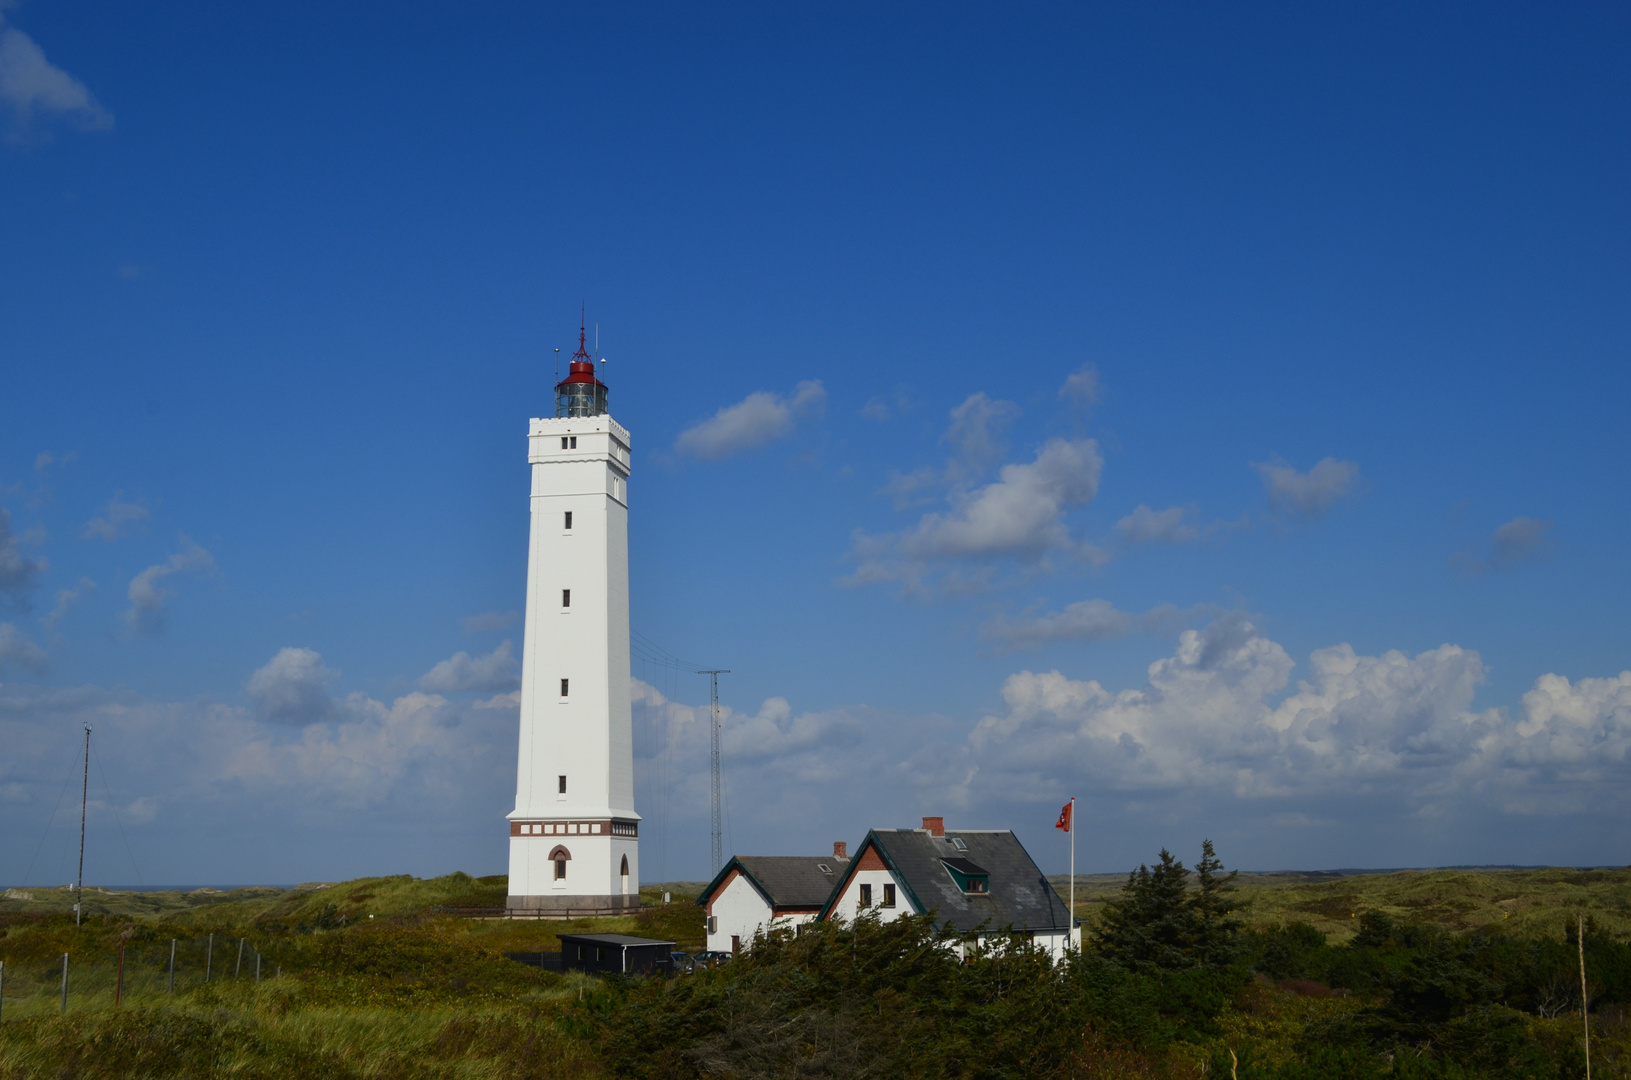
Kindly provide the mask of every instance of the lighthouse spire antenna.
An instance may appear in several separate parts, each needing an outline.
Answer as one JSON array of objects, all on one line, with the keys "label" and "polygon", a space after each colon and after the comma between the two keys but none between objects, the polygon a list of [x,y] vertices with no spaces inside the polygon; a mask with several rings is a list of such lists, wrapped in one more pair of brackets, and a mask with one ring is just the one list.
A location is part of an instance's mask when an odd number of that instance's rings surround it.
[{"label": "lighthouse spire antenna", "polygon": [[592,359],[586,349],[586,308],[580,315],[580,340],[578,349],[570,359],[577,360],[591,361]]},{"label": "lighthouse spire antenna", "polygon": [[717,874],[723,863],[722,797],[720,731],[720,711],[718,689],[718,675],[730,673],[729,669],[705,669],[697,673],[709,675],[711,695],[710,757],[711,771],[711,870]]}]

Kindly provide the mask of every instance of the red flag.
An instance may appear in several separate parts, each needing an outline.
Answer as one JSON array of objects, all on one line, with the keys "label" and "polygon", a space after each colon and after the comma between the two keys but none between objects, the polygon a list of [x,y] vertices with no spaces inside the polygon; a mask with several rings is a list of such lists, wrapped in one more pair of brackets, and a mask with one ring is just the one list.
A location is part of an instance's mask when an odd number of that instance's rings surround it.
[{"label": "red flag", "polygon": [[1070,832],[1072,827],[1072,817],[1073,801],[1066,803],[1062,809],[1061,813],[1055,827],[1060,830]]}]

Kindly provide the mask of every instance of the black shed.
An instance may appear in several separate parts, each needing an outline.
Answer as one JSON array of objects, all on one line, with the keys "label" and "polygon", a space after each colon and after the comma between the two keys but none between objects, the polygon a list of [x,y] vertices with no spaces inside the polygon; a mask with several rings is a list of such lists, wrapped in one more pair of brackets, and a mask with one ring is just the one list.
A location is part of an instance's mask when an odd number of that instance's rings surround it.
[{"label": "black shed", "polygon": [[561,966],[563,970],[579,970],[598,973],[644,974],[670,974],[670,951],[675,948],[675,942],[616,934],[561,934],[559,938],[561,945]]}]

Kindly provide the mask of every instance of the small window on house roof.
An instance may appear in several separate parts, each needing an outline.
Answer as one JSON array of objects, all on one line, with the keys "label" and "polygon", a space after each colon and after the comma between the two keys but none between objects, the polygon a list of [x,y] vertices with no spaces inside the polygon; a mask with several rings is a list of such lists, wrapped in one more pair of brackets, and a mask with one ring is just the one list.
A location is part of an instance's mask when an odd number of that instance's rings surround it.
[{"label": "small window on house roof", "polygon": [[832,869],[827,863],[818,863],[817,866],[818,870],[824,874],[832,874]]},{"label": "small window on house roof", "polygon": [[966,859],[958,858],[950,859],[942,858],[942,863],[961,890],[966,894],[987,894],[989,890],[989,872]]},{"label": "small window on house roof", "polygon": [[967,846],[964,840],[959,837],[951,837],[951,842],[959,851],[967,851]]}]

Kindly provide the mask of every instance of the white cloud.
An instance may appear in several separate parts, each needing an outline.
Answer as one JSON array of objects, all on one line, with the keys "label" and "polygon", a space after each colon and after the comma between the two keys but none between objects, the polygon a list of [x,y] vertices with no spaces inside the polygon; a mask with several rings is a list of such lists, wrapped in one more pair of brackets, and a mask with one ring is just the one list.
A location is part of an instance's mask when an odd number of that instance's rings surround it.
[{"label": "white cloud", "polygon": [[1078,408],[1085,409],[1096,403],[1100,388],[1100,381],[1097,369],[1090,363],[1068,376],[1059,391],[1059,396]]},{"label": "white cloud", "polygon": [[719,460],[737,453],[756,448],[792,434],[801,416],[819,413],[824,406],[827,393],[819,380],[808,380],[798,383],[789,397],[764,391],[752,393],[739,403],[721,408],[713,417],[689,427],[678,436],[674,447],[678,452],[709,460]]},{"label": "white cloud", "polygon": [[875,537],[858,532],[851,556],[860,565],[845,583],[860,584],[882,581],[902,581],[911,592],[920,588],[932,564],[951,560],[1009,558],[1035,563],[1057,551],[1091,562],[1103,562],[1102,550],[1072,536],[1063,519],[1066,512],[1089,503],[1096,495],[1103,462],[1095,441],[1054,439],[1043,445],[1032,463],[1004,465],[996,481],[972,490],[952,492],[949,512],[926,514],[911,531]]},{"label": "white cloud", "polygon": [[149,509],[138,502],[126,502],[119,492],[104,507],[101,514],[87,522],[82,534],[84,538],[98,537],[105,541],[112,542],[137,523],[145,521],[150,517]]},{"label": "white cloud", "polygon": [[36,472],[43,474],[54,466],[63,467],[73,462],[78,456],[77,451],[70,451],[60,454],[48,451],[42,451],[36,456],[35,467]]},{"label": "white cloud", "polygon": [[46,654],[11,623],[0,623],[0,669],[13,666],[38,672],[44,670],[47,663]]},{"label": "white cloud", "polygon": [[1134,511],[1116,523],[1115,529],[1122,540],[1130,544],[1182,543],[1198,539],[1201,531],[1186,521],[1190,508],[1179,506],[1170,507],[1161,511],[1155,511],[1141,503]]},{"label": "white cloud", "polygon": [[511,642],[506,640],[487,656],[473,658],[464,651],[457,652],[452,657],[437,664],[418,681],[419,688],[424,691],[443,694],[466,691],[507,692],[519,686],[519,664],[512,654]]},{"label": "white cloud", "polygon": [[40,576],[49,566],[45,559],[24,555],[20,539],[12,530],[10,513],[0,507],[0,610],[8,606],[20,610],[29,609],[28,594]]},{"label": "white cloud", "polygon": [[989,620],[982,629],[983,638],[1003,642],[1009,649],[1067,640],[1108,640],[1136,633],[1174,633],[1208,614],[1214,614],[1213,609],[1200,607],[1180,609],[1172,605],[1160,605],[1144,613],[1127,612],[1117,608],[1108,600],[1094,599],[1072,603],[1061,611],[1037,615],[1029,614],[1015,618],[999,615]]},{"label": "white cloud", "polygon": [[1313,519],[1321,518],[1341,499],[1351,493],[1361,471],[1356,463],[1327,457],[1306,472],[1300,472],[1277,457],[1265,462],[1251,464],[1262,478],[1271,503],[1277,511],[1287,515]]},{"label": "white cloud", "polygon": [[1598,809],[1609,818],[1626,810],[1631,781],[1631,673],[1573,684],[1559,675],[1543,675],[1523,698],[1523,716],[1516,721],[1501,709],[1475,710],[1471,704],[1487,670],[1477,653],[1447,644],[1412,657],[1397,651],[1366,657],[1344,644],[1312,653],[1308,677],[1282,698],[1294,666],[1286,652],[1246,622],[1234,618],[1182,634],[1175,655],[1152,664],[1144,687],[1116,692],[1054,672],[1014,674],[1003,686],[1004,709],[981,720],[968,740],[969,761],[976,766],[968,797],[1050,802],[1083,785],[1136,798],[1157,792],[1197,794],[1240,811],[1251,804],[1317,817],[1321,807],[1368,805],[1371,813],[1399,819],[1446,814],[1555,814]]},{"label": "white cloud", "polygon": [[0,8],[0,106],[12,114],[19,135],[27,132],[36,117],[62,117],[87,130],[107,130],[113,126],[113,116],[98,103],[84,84],[48,61],[39,46],[25,32],[3,25],[4,11]]},{"label": "white cloud", "polygon": [[947,466],[947,483],[955,484],[973,481],[982,476],[1007,454],[1007,445],[1002,438],[1006,430],[1021,414],[1020,408],[1011,401],[990,399],[984,392],[976,392],[950,412],[952,422],[942,440],[954,448],[956,456]]},{"label": "white cloud", "polygon": [[132,607],[125,613],[125,619],[134,632],[141,634],[155,634],[163,631],[166,621],[168,600],[173,594],[159,587],[159,581],[177,573],[194,571],[213,574],[217,569],[212,555],[184,534],[178,534],[179,550],[164,563],[152,565],[139,573],[131,582],[127,592]]},{"label": "white cloud", "polygon": [[1550,557],[1555,548],[1555,542],[1550,535],[1553,521],[1520,516],[1496,528],[1491,537],[1489,554],[1482,558],[1465,550],[1452,557],[1452,564],[1469,573],[1493,573],[1508,569],[1522,562],[1543,560]]},{"label": "white cloud", "polygon": [[500,632],[513,626],[519,620],[519,613],[512,611],[489,611],[477,615],[460,618],[460,624],[466,633],[472,634],[486,632]]},{"label": "white cloud", "polygon": [[303,726],[328,720],[335,714],[336,704],[329,689],[340,673],[323,665],[320,654],[308,648],[284,647],[265,665],[253,673],[246,687],[261,716],[273,722]]},{"label": "white cloud", "polygon": [[95,582],[82,576],[74,587],[56,591],[53,610],[39,621],[48,629],[52,629],[68,612],[76,604],[96,588]]}]

